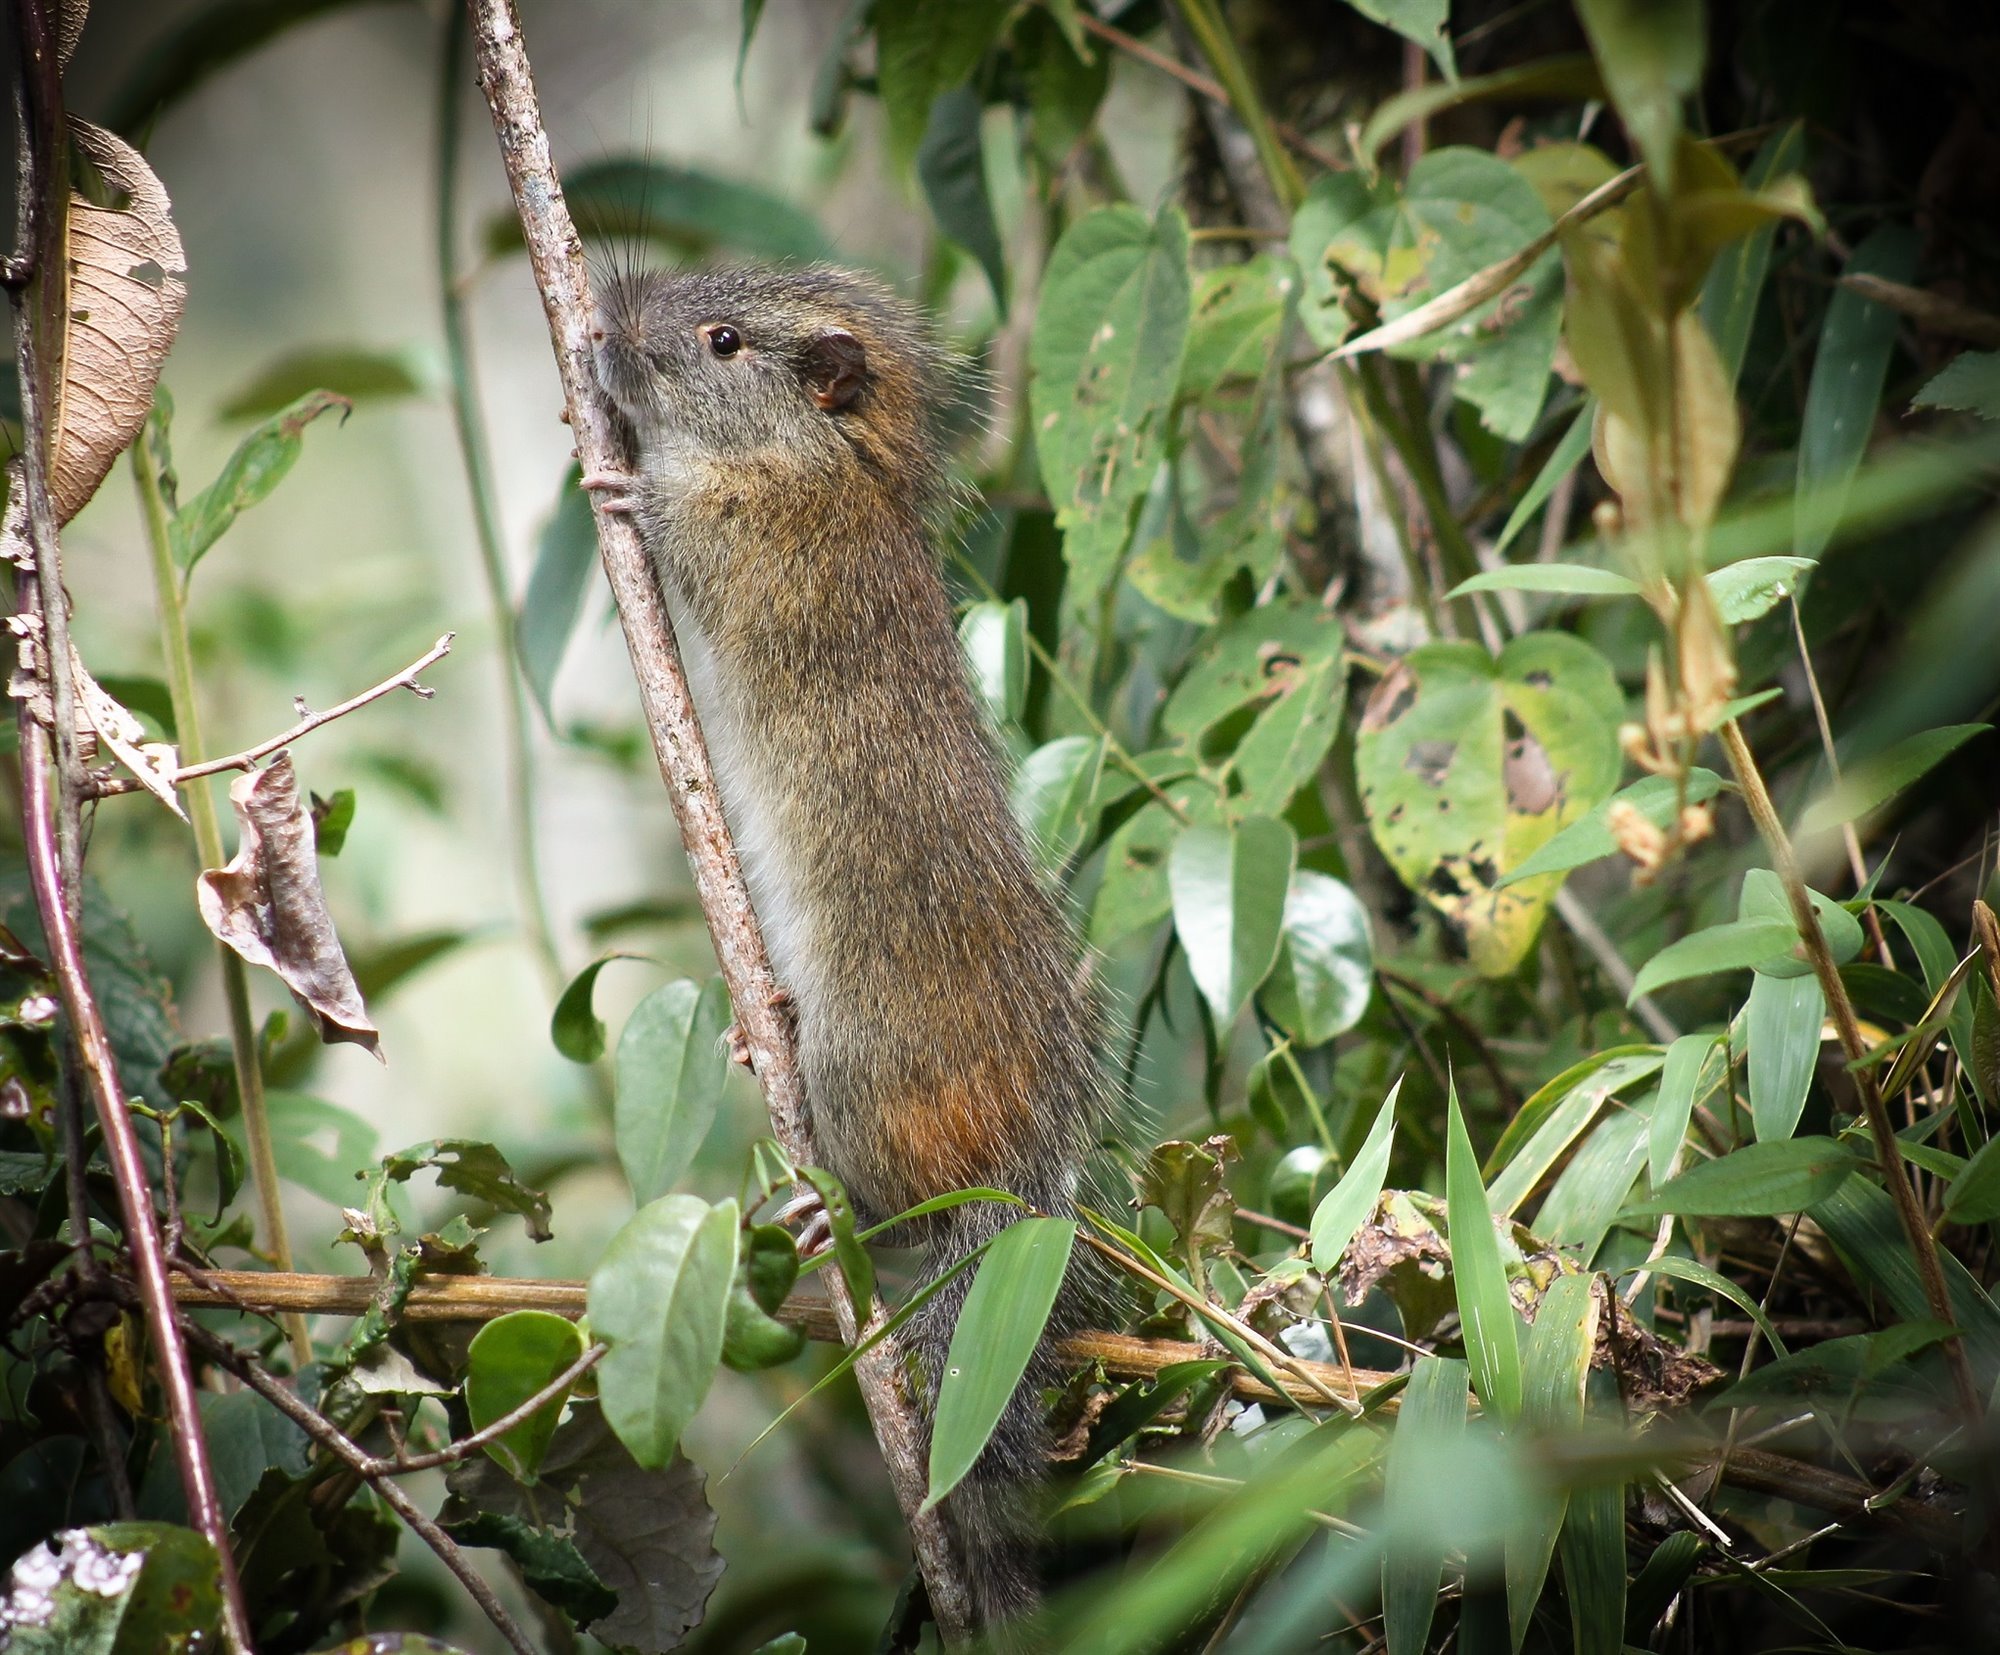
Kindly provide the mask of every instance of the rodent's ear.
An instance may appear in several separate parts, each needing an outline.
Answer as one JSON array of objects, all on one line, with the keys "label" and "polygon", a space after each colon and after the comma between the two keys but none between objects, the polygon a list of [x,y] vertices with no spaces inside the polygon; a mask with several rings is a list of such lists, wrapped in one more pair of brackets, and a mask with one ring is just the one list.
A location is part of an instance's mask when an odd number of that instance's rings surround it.
[{"label": "rodent's ear", "polygon": [[805,355],[804,378],[807,390],[819,407],[830,412],[844,409],[854,401],[865,385],[867,369],[866,351],[860,340],[844,330],[829,330],[818,335],[808,344]]}]

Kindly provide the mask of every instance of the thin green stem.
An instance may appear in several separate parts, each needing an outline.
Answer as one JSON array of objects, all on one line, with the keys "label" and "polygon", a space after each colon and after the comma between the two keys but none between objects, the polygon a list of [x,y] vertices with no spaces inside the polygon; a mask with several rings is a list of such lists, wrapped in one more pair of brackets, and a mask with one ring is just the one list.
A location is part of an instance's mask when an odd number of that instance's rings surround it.
[{"label": "thin green stem", "polygon": [[516,629],[494,485],[490,443],[483,418],[473,362],[465,295],[457,263],[459,145],[462,86],[470,74],[467,16],[462,6],[449,6],[440,69],[437,132],[436,253],[454,422],[472,506],[481,566],[498,652],[513,874],[522,931],[551,994],[559,993],[566,980],[541,882],[534,811],[534,768],[529,701],[517,660]]},{"label": "thin green stem", "polygon": [[[231,1051],[260,1222],[262,1249],[279,1270],[290,1271],[293,1265],[264,1087],[246,963],[224,943],[217,946],[229,1023]],[[186,614],[186,587],[172,553],[168,511],[157,456],[146,434],[130,449],[152,563],[163,654],[180,752],[196,758],[205,751]],[[225,852],[212,780],[202,777],[183,790],[202,867],[222,868]],[[302,1368],[314,1358],[305,1318],[294,1311],[280,1319],[296,1365]]]},{"label": "thin green stem", "polygon": [[1279,138],[1274,122],[1262,101],[1214,0],[1178,0],[1178,10],[1226,93],[1233,110],[1249,134],[1262,167],[1278,201],[1287,214],[1296,209],[1305,194],[1302,178]]}]

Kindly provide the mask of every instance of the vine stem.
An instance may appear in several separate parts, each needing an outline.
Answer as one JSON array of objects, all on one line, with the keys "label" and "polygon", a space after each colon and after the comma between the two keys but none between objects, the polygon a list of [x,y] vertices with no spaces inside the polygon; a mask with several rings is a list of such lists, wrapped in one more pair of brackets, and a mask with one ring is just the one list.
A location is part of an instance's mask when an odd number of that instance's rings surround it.
[{"label": "vine stem", "polygon": [[55,513],[49,486],[54,444],[48,392],[56,375],[69,318],[64,282],[69,191],[61,71],[52,16],[44,0],[23,0],[15,7],[22,116],[18,254],[28,259],[33,278],[15,290],[15,340],[23,453],[16,475],[31,562],[15,582],[24,614],[39,621],[56,727],[51,794],[51,738],[24,701],[18,715],[23,834],[28,867],[77,1066],[94,1101],[111,1166],[189,1518],[216,1553],[225,1642],[239,1655],[251,1655],[250,1620],[195,1396],[191,1366],[180,1331],[147,1172],[106,1026],[85,966],[81,938],[82,798],[86,780],[77,749],[67,610]]},{"label": "vine stem", "polygon": [[[229,1026],[231,1052],[259,1217],[262,1249],[279,1270],[291,1270],[293,1261],[268,1113],[246,963],[227,944],[216,942]],[[167,684],[181,750],[199,754],[204,745],[186,610],[186,584],[172,554],[168,512],[158,459],[146,431],[130,450],[150,554]],[[226,855],[212,782],[202,777],[184,790],[198,858],[203,868],[222,868]],[[295,1312],[281,1319],[295,1368],[304,1368],[314,1357],[306,1320]]]},{"label": "vine stem", "polygon": [[[600,551],[630,654],[646,720],[720,966],[778,1139],[796,1167],[813,1164],[812,1138],[792,1028],[776,985],[726,822],[661,593],[633,523],[592,500]],[[547,320],[579,460],[586,472],[622,469],[626,463],[595,385],[590,333],[591,299],[581,241],[569,216],[543,124],[514,0],[466,0],[474,57]],[[970,1626],[969,1592],[941,1511],[923,1509],[927,1490],[916,1415],[900,1379],[901,1361],[894,1340],[879,1339],[855,1364],[856,1377],[897,1499],[905,1517],[939,1629],[947,1644],[964,1643]],[[879,1303],[857,1308],[838,1279],[829,1288],[844,1340],[851,1345],[885,1319]]]},{"label": "vine stem", "polygon": [[436,145],[436,255],[454,424],[471,501],[482,574],[497,645],[506,754],[511,858],[519,913],[528,944],[551,995],[561,992],[565,978],[541,880],[534,806],[535,773],[530,710],[518,658],[516,620],[511,599],[493,475],[491,447],[483,416],[471,346],[464,286],[457,264],[459,156],[468,20],[464,11],[454,6],[448,10],[440,67]]},{"label": "vine stem", "polygon": [[1978,1431],[1985,1414],[1956,1322],[1939,1253],[1907,1171],[1875,1070],[1861,1063],[1867,1049],[1851,999],[1830,952],[1798,866],[1794,849],[1738,722],[1732,720],[1722,726],[1721,738],[1753,819],[1767,845],[1789,901],[1794,921],[1820,984],[1857,1089],[1884,1178],[1912,1250],[1924,1291],[1935,1319],[1955,1329],[1943,1346],[1969,1430]]}]

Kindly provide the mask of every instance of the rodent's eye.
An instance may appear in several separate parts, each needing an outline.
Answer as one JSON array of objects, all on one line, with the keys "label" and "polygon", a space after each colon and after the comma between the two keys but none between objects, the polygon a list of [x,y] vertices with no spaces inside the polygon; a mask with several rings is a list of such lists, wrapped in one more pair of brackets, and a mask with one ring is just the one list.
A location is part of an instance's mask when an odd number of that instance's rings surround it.
[{"label": "rodent's eye", "polygon": [[710,348],[717,357],[727,358],[736,354],[742,348],[742,340],[737,330],[725,324],[714,326],[706,330]]}]

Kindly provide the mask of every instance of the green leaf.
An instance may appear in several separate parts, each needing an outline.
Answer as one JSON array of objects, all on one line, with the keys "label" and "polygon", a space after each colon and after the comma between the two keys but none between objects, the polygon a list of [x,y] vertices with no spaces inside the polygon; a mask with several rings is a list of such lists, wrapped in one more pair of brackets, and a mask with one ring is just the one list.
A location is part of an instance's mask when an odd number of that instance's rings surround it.
[{"label": "green leaf", "polygon": [[738,1279],[732,1286],[726,1321],[722,1362],[741,1373],[757,1371],[789,1361],[805,1347],[804,1332],[774,1319],[799,1275],[800,1263],[797,1247],[790,1233],[773,1223],[749,1226],[742,1240]]},{"label": "green leaf", "polygon": [[1100,738],[1080,735],[1063,737],[1035,749],[1023,760],[1013,779],[1011,799],[1014,816],[1050,873],[1059,876],[1086,839],[1095,816],[1094,797],[1104,758],[1104,744]]},{"label": "green leaf", "polygon": [[1784,1140],[1796,1130],[1818,1059],[1826,1003],[1817,978],[1810,976],[1782,978],[1759,973],[1754,979],[1745,1016],[1748,1085],[1754,1130],[1759,1141]]},{"label": "green leaf", "polygon": [[[1808,890],[1808,896],[1825,942],[1837,966],[1857,957],[1866,941],[1859,921],[1840,904],[1818,892]],[[1776,920],[1791,921],[1792,910],[1782,882],[1772,870],[1757,868],[1746,871],[1739,899],[1739,921]],[[1813,968],[1795,934],[1794,946],[1782,954],[1757,962],[1755,968],[1760,974],[1783,978],[1813,975]]]},{"label": "green leaf", "polygon": [[1299,285],[1298,271],[1288,256],[1260,253],[1243,262],[1212,267],[1196,275],[1192,297],[1190,331],[1178,389],[1183,398],[1205,397],[1227,381],[1260,378],[1279,343],[1283,325],[1295,301]]},{"label": "green leaf", "polygon": [[322,415],[337,408],[344,418],[351,406],[346,399],[326,390],[313,390],[263,422],[241,440],[214,483],[181,508],[168,526],[173,559],[185,577],[242,512],[263,500],[287,474],[301,451],[303,429]]},{"label": "green leaf", "polygon": [[1389,1655],[1419,1655],[1427,1648],[1443,1573],[1445,1548],[1442,1525],[1429,1520],[1438,1497],[1435,1475],[1452,1461],[1454,1447],[1464,1438],[1468,1405],[1465,1363],[1427,1355],[1416,1358],[1401,1404],[1389,1449],[1384,1488],[1391,1521],[1401,1532],[1382,1562],[1382,1599]]},{"label": "green leaf", "polygon": [[[1647,776],[1594,807],[1589,813],[1552,837],[1538,850],[1500,880],[1503,885],[1544,873],[1561,872],[1616,853],[1617,843],[1606,823],[1611,806],[1622,802],[1633,807],[1655,826],[1665,829],[1682,805],[1682,792],[1671,777]],[[1687,772],[1685,801],[1690,804],[1703,803],[1721,790],[1721,777],[1697,765]]]},{"label": "green leaf", "polygon": [[[1594,1277],[1580,1274],[1559,1276],[1546,1290],[1531,1330],[1524,1365],[1523,1422],[1529,1432],[1555,1441],[1575,1433],[1583,1421],[1585,1387],[1596,1319],[1592,1298]],[[1567,1494],[1559,1490],[1551,1497],[1524,1500],[1519,1522],[1505,1537],[1505,1568],[1511,1648],[1519,1652],[1544,1585],[1568,1502]]]},{"label": "green leaf", "polygon": [[621,1034],[615,1059],[616,1087],[614,1122],[616,1147],[636,1203],[642,1206],[667,1192],[692,1163],[713,1122],[726,1081],[729,1061],[723,1038],[731,1018],[729,995],[718,975],[701,984],[685,979],[662,985],[635,1007]]},{"label": "green leaf", "polygon": [[861,1305],[870,1302],[875,1295],[876,1279],[872,1261],[856,1230],[852,1204],[844,1186],[832,1173],[820,1168],[799,1168],[799,1174],[818,1194],[827,1219],[834,1256],[855,1302]]},{"label": "green leaf", "polygon": [[1199,749],[1224,719],[1234,723],[1244,707],[1269,705],[1314,664],[1340,660],[1346,641],[1338,619],[1313,600],[1281,599],[1249,611],[1210,636],[1168,698],[1160,719],[1164,733]]},{"label": "green leaf", "polygon": [[2000,1137],[1989,1139],[1951,1183],[1945,1198],[1945,1216],[1953,1222],[1967,1225],[2000,1219]]},{"label": "green leaf", "polygon": [[317,794],[312,795],[311,813],[315,854],[322,858],[338,857],[356,813],[356,792],[352,789],[340,789],[324,800]]},{"label": "green leaf", "polygon": [[1588,1261],[1594,1259],[1607,1233],[1620,1216],[1627,1196],[1643,1170],[1653,1097],[1649,1095],[1629,1108],[1608,1112],[1572,1157],[1536,1213],[1533,1226],[1536,1234]]},{"label": "green leaf", "polygon": [[1656,954],[1639,970],[1627,1004],[1670,984],[1730,970],[1751,968],[1787,951],[1798,942],[1797,932],[1788,917],[1733,921],[1713,926],[1679,939]]},{"label": "green leaf", "polygon": [[1400,1076],[1379,1110],[1362,1145],[1338,1183],[1320,1202],[1311,1221],[1311,1254],[1315,1267],[1327,1275],[1337,1269],[1344,1253],[1378,1201],[1385,1180],[1393,1144],[1395,1107],[1401,1084]]},{"label": "green leaf", "polygon": [[1606,659],[1584,642],[1558,632],[1533,632],[1512,639],[1496,659],[1471,643],[1429,644],[1413,650],[1378,682],[1365,707],[1356,741],[1355,775],[1372,836],[1403,883],[1426,898],[1462,936],[1473,966],[1484,977],[1506,976],[1528,955],[1561,879],[1555,875],[1501,886],[1501,879],[1612,790],[1620,767],[1616,728],[1623,697]]},{"label": "green leaf", "polygon": [[1965,743],[1992,727],[1984,723],[1944,726],[1920,732],[1846,768],[1839,783],[1815,800],[1802,816],[1798,832],[1801,839],[1822,833],[1868,814],[1925,775]]},{"label": "green leaf", "polygon": [[742,0],[738,54],[735,72],[735,85],[740,103],[747,59],[765,7],[766,0]]},{"label": "green leaf", "polygon": [[1647,1261],[1644,1266],[1634,1266],[1628,1274],[1641,1268],[1707,1289],[1734,1303],[1752,1319],[1777,1354],[1786,1355],[1787,1346],[1757,1300],[1725,1276],[1694,1259],[1670,1253]]},{"label": "green leaf", "polygon": [[1483,1176],[1491,1183],[1531,1138],[1538,1134],[1578,1087],[1604,1070],[1612,1092],[1658,1070],[1662,1059],[1658,1048],[1644,1043],[1602,1049],[1576,1062],[1539,1087],[1507,1123],[1483,1167]]},{"label": "green leaf", "polygon": [[1512,510],[1493,548],[1493,557],[1499,558],[1534,518],[1565,478],[1571,474],[1590,450],[1595,406],[1594,399],[1586,398],[1559,442],[1520,500]]},{"label": "green leaf", "polygon": [[[584,1337],[574,1322],[549,1312],[526,1310],[502,1315],[481,1328],[468,1349],[464,1395],[473,1430],[483,1430],[544,1390],[584,1353]],[[568,1393],[565,1389],[524,1421],[485,1445],[485,1452],[521,1482],[532,1483],[559,1422]]]},{"label": "green leaf", "polygon": [[1617,572],[1586,565],[1550,563],[1509,564],[1463,580],[1446,595],[1454,599],[1481,592],[1511,590],[1591,596],[1638,596],[1643,591],[1639,583]]},{"label": "green leaf", "polygon": [[1277,959],[1259,998],[1271,1018],[1304,1048],[1319,1046],[1354,1027],[1368,1006],[1372,984],[1372,949],[1367,911],[1347,885],[1327,875],[1303,868],[1295,870],[1285,900],[1282,939]]},{"label": "green leaf", "polygon": [[1339,659],[1322,659],[1292,674],[1278,698],[1264,709],[1236,749],[1230,769],[1242,791],[1231,804],[1240,814],[1282,814],[1296,793],[1312,781],[1338,733],[1345,702],[1346,666]]},{"label": "green leaf", "polygon": [[[1290,245],[1305,278],[1300,315],[1315,342],[1329,349],[1342,344],[1350,326],[1341,290],[1350,284],[1378,306],[1384,325],[1394,324],[1497,266],[1503,267],[1547,236],[1554,224],[1535,187],[1512,166],[1482,149],[1449,146],[1425,153],[1400,184],[1386,178],[1372,189],[1349,174],[1318,179],[1294,218]],[[1478,410],[1487,429],[1508,441],[1522,441],[1534,428],[1544,400],[1561,324],[1561,259],[1550,246],[1508,287],[1417,337],[1385,344],[1393,357],[1461,364],[1451,389]]]},{"label": "green leaf", "polygon": [[1507,1421],[1518,1416],[1522,1403],[1522,1374],[1516,1314],[1503,1266],[1490,1208],[1453,1086],[1449,1095],[1446,1156],[1447,1208],[1453,1279],[1468,1360],[1475,1387],[1485,1405]]},{"label": "green leaf", "polygon": [[1973,413],[1986,420],[2000,420],[2000,352],[1965,351],[1956,357],[1941,371],[1927,382],[1912,400],[1912,408],[1940,408]]},{"label": "green leaf", "polygon": [[1045,13],[1032,11],[1015,19],[1011,39],[1012,55],[1025,81],[1034,153],[1053,173],[1071,163],[1079,146],[1090,134],[1110,83],[1113,53],[1092,49],[1076,15],[1076,0],[1056,0]]},{"label": "green leaf", "polygon": [[1043,1335],[1049,1315],[1067,1270],[1076,1230],[1074,1219],[1023,1218],[1006,1227],[988,1248],[961,1308],[939,1385],[929,1460],[925,1510],[936,1506],[973,1467],[984,1450]]},{"label": "green leaf", "polygon": [[1735,625],[1756,619],[1799,589],[1799,575],[1813,567],[1811,559],[1775,556],[1747,559],[1710,573],[1706,578],[1724,625]]},{"label": "green leaf", "polygon": [[1045,273],[1030,346],[1031,404],[1042,475],[1063,531],[1069,605],[1090,613],[1113,580],[1131,532],[1133,517],[1165,453],[1171,407],[1187,342],[1191,303],[1188,223],[1178,206],[1168,203],[1152,221],[1128,205],[1098,209],[1074,223],[1055,248]]},{"label": "green leaf", "polygon": [[304,21],[379,0],[215,0],[198,10],[180,9],[165,32],[147,39],[145,51],[134,54],[120,86],[98,118],[106,126],[137,141],[170,108],[234,62],[258,50],[277,35]]},{"label": "green leaf", "polygon": [[1230,827],[1196,825],[1183,830],[1174,844],[1168,870],[1175,926],[1196,984],[1212,1012],[1219,1034],[1231,1028],[1252,994],[1274,965],[1282,935],[1286,897],[1296,856],[1296,837],[1286,822],[1254,815]]},{"label": "green leaf", "polygon": [[[651,241],[677,259],[694,259],[719,253],[732,253],[765,260],[807,262],[828,257],[834,251],[816,217],[796,204],[748,181],[637,157],[610,157],[564,172],[563,193],[579,232],[585,239],[616,242]],[[511,207],[487,220],[481,234],[488,258],[504,258],[523,251],[519,218]]]},{"label": "green leaf", "polygon": [[563,990],[551,1018],[550,1037],[555,1049],[571,1062],[588,1065],[601,1057],[606,1049],[607,1028],[594,1011],[594,989],[599,973],[613,961],[640,959],[644,956],[613,952],[592,961]]},{"label": "green leaf", "polygon": [[914,155],[926,129],[935,99],[966,82],[996,37],[1012,0],[956,0],[944,6],[924,0],[876,0],[873,14],[877,43],[877,74],[881,99],[886,107],[892,151],[900,163]]},{"label": "green leaf", "polygon": [[291,351],[272,361],[222,404],[217,417],[228,421],[275,415],[316,390],[322,390],[353,404],[424,395],[429,389],[428,377],[412,352],[385,352],[333,347]]},{"label": "green leaf", "polygon": [[[1162,802],[1148,802],[1113,834],[1106,845],[1103,872],[1092,906],[1087,938],[1093,948],[1104,950],[1173,911],[1168,878],[1169,858],[1183,826]],[[1167,785],[1165,791],[1195,824],[1214,822],[1220,811],[1214,790],[1204,783],[1179,782]]]},{"label": "green leaf", "polygon": [[1651,1050],[1612,1058],[1581,1075],[1546,1113],[1516,1152],[1509,1144],[1517,1128],[1534,1116],[1546,1093],[1538,1092],[1514,1119],[1489,1161],[1504,1166],[1487,1193],[1493,1212],[1511,1216],[1565,1152],[1585,1132],[1612,1095],[1657,1071],[1663,1059]]},{"label": "green leaf", "polygon": [[[1704,282],[1699,302],[1700,316],[1715,344],[1728,386],[1737,386],[1767,274],[1778,225],[1774,219],[1722,249]],[[1782,175],[1797,170],[1804,157],[1804,122],[1794,121],[1769,137],[1743,178],[1747,190],[1762,190]]]},{"label": "green leaf", "polygon": [[1429,53],[1448,82],[1457,82],[1457,72],[1449,33],[1449,0],[1349,0],[1355,10],[1424,48]]},{"label": "green leaf", "polygon": [[405,1182],[419,1170],[433,1170],[440,1186],[496,1208],[522,1216],[532,1238],[538,1241],[550,1239],[548,1196],[519,1182],[505,1156],[493,1144],[467,1139],[438,1139],[421,1143],[381,1159],[381,1178],[386,1182]]},{"label": "green leaf", "polygon": [[1839,1142],[1828,1137],[1810,1136],[1751,1143],[1719,1158],[1697,1164],[1663,1184],[1648,1201],[1627,1209],[1635,1213],[1671,1213],[1690,1216],[1773,1216],[1806,1210],[1831,1195],[1861,1166],[1853,1154]]},{"label": "green leaf", "polygon": [[1681,130],[1681,105],[1700,85],[1707,34],[1701,0],[1578,0],[1577,8],[1612,103],[1651,171],[1651,187],[1662,200],[1674,194],[1676,142]]},{"label": "green leaf", "polygon": [[1028,610],[1025,600],[1017,598],[1008,603],[992,600],[971,604],[959,624],[959,638],[968,668],[994,723],[1001,727],[1019,720],[1025,703],[1028,675]]},{"label": "green leaf", "polygon": [[1588,1484],[1572,1492],[1560,1540],[1564,1578],[1569,1603],[1574,1655],[1621,1655],[1626,1595],[1625,1497],[1622,1482]]},{"label": "green leaf", "polygon": [[556,506],[538,537],[536,557],[515,623],[515,642],[519,663],[544,718],[553,729],[552,685],[583,607],[584,596],[599,558],[596,532],[589,499],[577,482],[580,472],[573,466],[565,477]]},{"label": "green leaf", "polygon": [[205,1538],[191,1530],[160,1522],[117,1522],[69,1531],[41,1543],[15,1564],[17,1583],[30,1573],[45,1587],[17,1584],[15,1596],[49,1605],[46,1619],[8,1616],[8,1655],[137,1655],[141,1651],[179,1652],[223,1646],[220,1570],[215,1553]]},{"label": "green leaf", "polygon": [[931,106],[928,123],[916,155],[916,170],[934,219],[944,235],[973,256],[987,277],[997,308],[1004,317],[1007,307],[1007,275],[1004,250],[987,184],[981,126],[984,104],[979,91],[963,85],[944,92]]},{"label": "green leaf", "polygon": [[596,1369],[603,1415],[640,1466],[659,1470],[671,1460],[682,1434],[709,1389],[720,1360],[730,1286],[735,1273],[739,1216],[733,1199],[711,1208],[695,1196],[668,1195],[640,1209],[613,1238],[589,1281],[588,1303],[591,1332],[611,1348]]},{"label": "green leaf", "polygon": [[[1891,309],[1844,286],[1834,293],[1821,329],[1800,432],[1796,495],[1798,554],[1817,560],[1840,526],[1847,495],[1872,433],[1888,371],[1899,320]],[[1842,273],[1871,275],[1906,284],[1914,273],[1921,238],[1907,225],[1883,224],[1856,246]]]},{"label": "green leaf", "polygon": [[1678,1037],[1667,1049],[1649,1132],[1649,1178],[1654,1185],[1662,1184],[1672,1175],[1673,1161],[1682,1148],[1695,1105],[1720,1081],[1720,1074],[1708,1077],[1709,1059],[1723,1044],[1718,1036],[1698,1034]]}]

